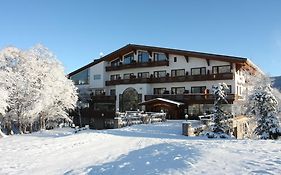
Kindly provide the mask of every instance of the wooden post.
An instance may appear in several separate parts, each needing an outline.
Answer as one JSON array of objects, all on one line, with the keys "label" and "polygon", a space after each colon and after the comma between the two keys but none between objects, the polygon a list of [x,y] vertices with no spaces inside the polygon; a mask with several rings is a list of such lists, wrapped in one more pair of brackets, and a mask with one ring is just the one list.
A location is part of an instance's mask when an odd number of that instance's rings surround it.
[{"label": "wooden post", "polygon": [[117,128],[121,128],[121,124],[122,120],[118,118],[115,118],[114,121],[114,129]]},{"label": "wooden post", "polygon": [[191,125],[191,123],[187,122],[189,123],[182,123],[182,134],[186,136],[193,136],[194,135],[194,131]]}]

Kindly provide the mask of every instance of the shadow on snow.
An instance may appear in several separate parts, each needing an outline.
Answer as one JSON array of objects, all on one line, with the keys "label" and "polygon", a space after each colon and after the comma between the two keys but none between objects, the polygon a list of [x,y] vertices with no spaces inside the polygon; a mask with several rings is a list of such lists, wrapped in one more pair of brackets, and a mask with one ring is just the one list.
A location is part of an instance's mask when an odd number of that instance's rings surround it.
[{"label": "shadow on snow", "polygon": [[155,174],[161,174],[166,173],[170,174],[174,172],[182,174],[186,174],[188,169],[197,161],[196,159],[199,155],[198,151],[195,147],[183,144],[177,143],[162,143],[155,145],[149,146],[138,150],[132,151],[127,155],[120,156],[117,160],[110,162],[98,165],[91,166],[83,169],[77,170],[71,170],[65,173],[65,175],[80,174],[85,174],[94,175],[99,174],[103,175],[126,174],[146,175]]},{"label": "shadow on snow", "polygon": [[101,133],[127,137],[139,137],[150,138],[169,139],[177,139],[184,140],[188,139],[193,140],[205,140],[208,138],[201,136],[203,137],[189,137],[182,135],[182,120],[178,121],[173,120],[173,121],[162,122],[158,123],[148,124],[135,125],[122,128],[118,129],[113,129],[97,131],[97,132]]}]

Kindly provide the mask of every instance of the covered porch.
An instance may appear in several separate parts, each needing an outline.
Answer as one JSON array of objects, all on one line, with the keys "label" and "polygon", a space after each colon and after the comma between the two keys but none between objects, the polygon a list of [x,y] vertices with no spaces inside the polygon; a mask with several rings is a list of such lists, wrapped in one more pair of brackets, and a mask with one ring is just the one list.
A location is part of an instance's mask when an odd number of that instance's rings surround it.
[{"label": "covered porch", "polygon": [[184,109],[186,105],[184,103],[171,100],[163,98],[155,98],[138,104],[140,105],[144,105],[146,110],[147,111],[156,112],[160,112],[162,111],[166,113],[167,114],[166,117],[168,119],[184,119]]}]

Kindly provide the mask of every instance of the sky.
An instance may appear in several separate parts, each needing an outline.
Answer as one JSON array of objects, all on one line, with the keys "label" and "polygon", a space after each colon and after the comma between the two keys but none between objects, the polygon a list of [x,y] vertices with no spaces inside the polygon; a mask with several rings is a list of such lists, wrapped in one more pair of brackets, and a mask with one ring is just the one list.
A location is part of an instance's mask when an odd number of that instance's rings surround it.
[{"label": "sky", "polygon": [[13,46],[23,49],[27,49],[39,43],[44,45],[51,50],[64,65],[66,74],[83,66],[100,57],[100,53],[108,54],[130,43],[181,49],[186,50],[245,57],[249,58],[265,72],[272,76],[281,75],[281,1],[243,0],[162,0],[142,0],[136,1],[128,0],[32,0],[0,0],[0,49],[9,46]]}]

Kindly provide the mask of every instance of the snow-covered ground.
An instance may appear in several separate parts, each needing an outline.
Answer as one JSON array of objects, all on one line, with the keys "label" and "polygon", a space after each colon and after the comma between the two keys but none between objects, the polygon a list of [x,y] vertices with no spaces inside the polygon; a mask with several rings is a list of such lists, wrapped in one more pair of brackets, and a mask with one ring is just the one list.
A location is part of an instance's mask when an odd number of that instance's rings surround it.
[{"label": "snow-covered ground", "polygon": [[39,132],[28,135],[22,135],[3,138],[0,138],[0,174],[64,174],[68,175],[75,174],[102,174],[111,175],[118,174],[122,175],[126,174],[138,174],[142,175],[149,174],[280,174],[281,170],[281,141],[229,140],[211,140],[198,137],[187,137],[181,135],[181,121],[170,121],[163,123],[157,123],[145,125],[137,125],[120,129],[108,130],[87,130],[74,134],[73,129],[67,128]]}]

